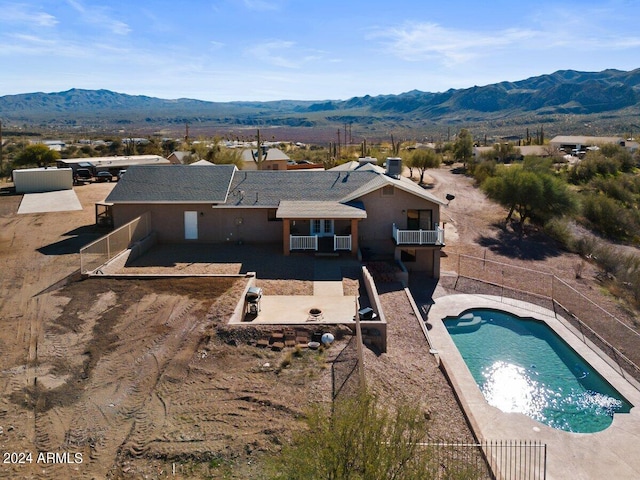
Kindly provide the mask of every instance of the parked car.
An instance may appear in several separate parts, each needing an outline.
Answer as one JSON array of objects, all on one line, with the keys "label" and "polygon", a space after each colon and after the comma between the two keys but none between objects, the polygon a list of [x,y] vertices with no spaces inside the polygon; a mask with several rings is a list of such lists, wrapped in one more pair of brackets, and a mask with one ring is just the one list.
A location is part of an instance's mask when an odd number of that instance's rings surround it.
[{"label": "parked car", "polygon": [[107,171],[101,171],[97,173],[95,178],[96,182],[107,182],[105,181],[111,182],[113,178],[111,172]]},{"label": "parked car", "polygon": [[92,180],[93,176],[90,170],[86,168],[79,168],[75,171],[74,176],[74,183],[77,184],[89,182]]},{"label": "parked car", "polygon": [[123,169],[119,171],[117,176],[118,180],[122,178],[126,172],[126,169]]}]

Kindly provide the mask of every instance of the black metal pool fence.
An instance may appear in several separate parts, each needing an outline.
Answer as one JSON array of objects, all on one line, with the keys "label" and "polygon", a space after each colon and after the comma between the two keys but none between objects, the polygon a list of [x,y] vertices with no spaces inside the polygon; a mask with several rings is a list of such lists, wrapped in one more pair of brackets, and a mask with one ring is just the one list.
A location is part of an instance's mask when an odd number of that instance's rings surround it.
[{"label": "black metal pool fence", "polygon": [[456,479],[477,480],[546,480],[547,445],[534,441],[484,441],[479,443],[449,442],[425,443],[421,445],[425,452],[425,478],[436,480]]}]

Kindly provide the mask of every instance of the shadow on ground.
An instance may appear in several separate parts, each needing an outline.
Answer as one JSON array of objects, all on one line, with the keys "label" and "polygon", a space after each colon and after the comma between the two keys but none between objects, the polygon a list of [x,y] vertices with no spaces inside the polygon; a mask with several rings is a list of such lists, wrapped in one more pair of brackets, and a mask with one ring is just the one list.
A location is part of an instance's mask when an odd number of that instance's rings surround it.
[{"label": "shadow on ground", "polygon": [[551,257],[557,257],[562,253],[555,242],[545,235],[538,233],[525,234],[521,237],[516,233],[502,229],[498,231],[497,236],[481,236],[476,241],[480,245],[499,255],[522,260],[544,260]]},{"label": "shadow on ground", "polygon": [[107,231],[93,225],[87,225],[67,232],[62,236],[69,237],[64,239],[39,248],[36,250],[45,255],[57,255],[78,254],[81,248],[104,235]]}]

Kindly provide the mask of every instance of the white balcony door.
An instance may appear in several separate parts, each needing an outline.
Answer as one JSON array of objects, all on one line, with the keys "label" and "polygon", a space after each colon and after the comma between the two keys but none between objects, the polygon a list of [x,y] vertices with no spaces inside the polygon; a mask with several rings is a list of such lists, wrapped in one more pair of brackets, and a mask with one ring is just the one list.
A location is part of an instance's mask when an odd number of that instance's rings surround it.
[{"label": "white balcony door", "polygon": [[310,223],[311,223],[311,235],[316,235],[320,237],[329,236],[333,236],[334,232],[334,221],[330,219],[312,219]]},{"label": "white balcony door", "polygon": [[184,235],[185,240],[198,240],[198,211],[184,211]]}]

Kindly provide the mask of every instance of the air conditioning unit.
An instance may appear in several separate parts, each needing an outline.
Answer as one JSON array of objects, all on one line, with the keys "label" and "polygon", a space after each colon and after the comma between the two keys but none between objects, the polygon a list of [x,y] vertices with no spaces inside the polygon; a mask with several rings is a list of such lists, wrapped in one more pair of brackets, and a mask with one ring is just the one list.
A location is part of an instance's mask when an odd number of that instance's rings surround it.
[{"label": "air conditioning unit", "polygon": [[388,157],[386,160],[386,174],[390,176],[395,178],[399,178],[402,172],[402,159],[397,157]]}]

